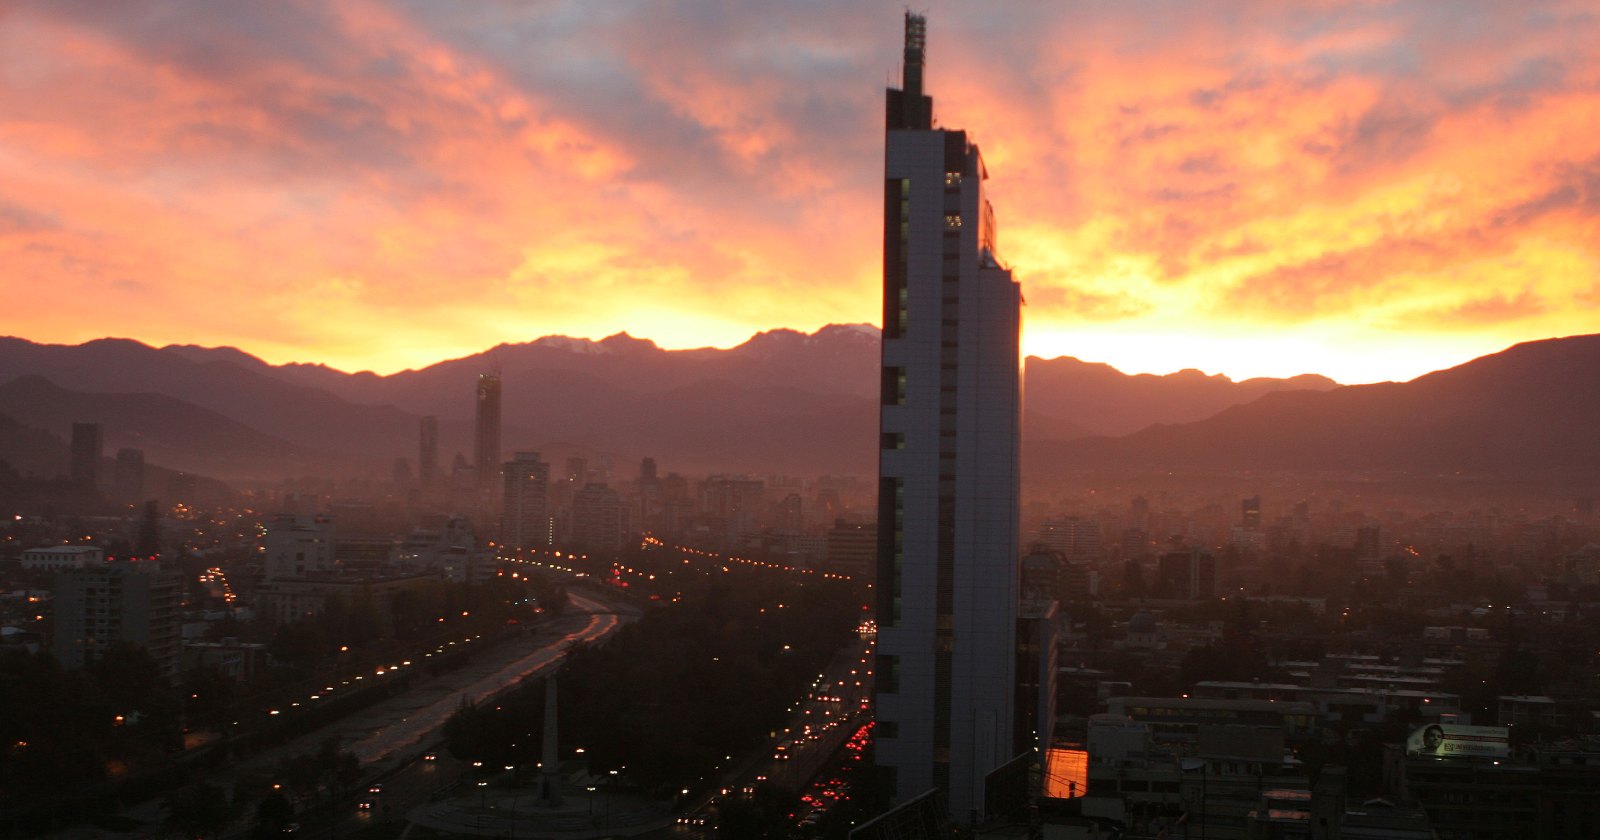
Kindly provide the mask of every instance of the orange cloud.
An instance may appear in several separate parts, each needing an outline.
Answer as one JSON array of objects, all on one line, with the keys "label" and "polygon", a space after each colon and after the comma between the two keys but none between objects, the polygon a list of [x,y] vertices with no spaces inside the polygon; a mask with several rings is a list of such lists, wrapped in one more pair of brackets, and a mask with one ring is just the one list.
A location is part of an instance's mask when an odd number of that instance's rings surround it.
[{"label": "orange cloud", "polygon": [[[651,2],[616,8],[579,4],[210,3],[198,8],[151,0],[113,5],[70,1],[13,8],[0,17],[0,273],[10,307],[0,308],[0,331],[64,342],[117,333],[149,341],[233,344],[269,357],[390,370],[549,333],[599,336],[625,329],[671,346],[736,343],[757,330],[877,319],[882,90],[898,66],[899,16],[841,1],[708,8]],[[1130,371],[1199,366],[1238,377],[1314,370],[1352,381],[1407,377],[1524,339],[1592,330],[1600,220],[1600,22],[1585,2],[1246,3],[1217,7],[1020,2],[931,9],[929,81],[941,122],[971,131],[988,160],[1003,252],[1025,284],[1028,352],[1108,361]]]}]

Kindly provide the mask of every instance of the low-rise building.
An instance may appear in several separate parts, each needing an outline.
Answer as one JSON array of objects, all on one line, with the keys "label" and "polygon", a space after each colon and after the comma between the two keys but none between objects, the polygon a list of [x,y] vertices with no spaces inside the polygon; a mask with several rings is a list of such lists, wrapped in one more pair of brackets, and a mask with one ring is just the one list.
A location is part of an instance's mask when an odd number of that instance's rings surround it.
[{"label": "low-rise building", "polygon": [[102,565],[106,562],[104,552],[100,547],[76,545],[62,545],[28,549],[22,553],[22,568],[26,570],[59,571],[67,569],[79,569]]}]

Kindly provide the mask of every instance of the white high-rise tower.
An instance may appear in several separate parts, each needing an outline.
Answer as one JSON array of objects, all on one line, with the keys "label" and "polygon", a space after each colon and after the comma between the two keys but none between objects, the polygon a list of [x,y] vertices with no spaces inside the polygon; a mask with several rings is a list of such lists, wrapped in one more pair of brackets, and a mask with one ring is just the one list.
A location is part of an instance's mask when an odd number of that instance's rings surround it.
[{"label": "white high-rise tower", "polygon": [[978,149],[963,131],[933,128],[931,99],[923,93],[925,18],[906,14],[903,90],[888,90],[884,236],[884,295],[877,588],[876,747],[878,764],[892,774],[900,802],[938,787],[953,819],[964,823],[982,820],[985,775],[1014,757],[1013,730],[1019,512],[1020,383],[1020,289],[997,255],[995,218],[982,190],[987,174]]}]

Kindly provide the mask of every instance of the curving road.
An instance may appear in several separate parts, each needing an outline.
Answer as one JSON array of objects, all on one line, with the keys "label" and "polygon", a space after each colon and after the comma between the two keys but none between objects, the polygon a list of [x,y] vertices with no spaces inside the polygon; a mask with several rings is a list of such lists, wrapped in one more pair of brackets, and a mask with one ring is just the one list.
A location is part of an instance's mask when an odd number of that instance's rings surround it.
[{"label": "curving road", "polygon": [[[447,677],[420,686],[370,710],[378,714],[355,716],[359,718],[378,718],[377,725],[363,736],[344,728],[346,737],[354,735],[347,748],[357,755],[364,766],[380,761],[421,742],[438,730],[463,702],[480,703],[559,664],[570,644],[596,641],[617,630],[623,624],[623,616],[606,611],[612,609],[601,601],[569,591],[570,608],[588,615],[565,616],[555,621],[536,637],[545,643],[509,662],[491,662],[493,669],[485,672],[480,668],[470,668],[472,680],[464,685]],[[554,639],[548,639],[551,632],[562,633]],[[517,646],[519,642],[509,641],[504,646]]]},{"label": "curving road", "polygon": [[[285,758],[314,750],[330,735],[336,735],[344,748],[353,751],[370,771],[374,764],[394,760],[394,766],[403,765],[407,757],[400,752],[415,747],[436,733],[464,699],[480,703],[558,664],[571,644],[594,642],[614,632],[633,618],[629,609],[620,610],[591,595],[569,590],[569,611],[522,637],[509,639],[480,654],[475,660],[453,671],[416,684],[403,693],[212,774],[207,780],[226,787],[251,772],[272,771]],[[127,806],[121,814],[141,824],[136,830],[120,832],[85,824],[76,825],[48,835],[54,840],[104,840],[146,836],[164,817],[164,796]],[[249,831],[248,815],[223,836],[242,836]]]}]

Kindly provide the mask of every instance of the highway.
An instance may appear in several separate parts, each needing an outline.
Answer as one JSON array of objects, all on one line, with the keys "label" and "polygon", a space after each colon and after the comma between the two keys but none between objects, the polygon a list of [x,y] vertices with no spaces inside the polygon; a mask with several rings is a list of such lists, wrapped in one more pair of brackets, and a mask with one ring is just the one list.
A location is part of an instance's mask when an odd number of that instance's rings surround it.
[{"label": "highway", "polygon": [[[557,665],[573,643],[590,643],[605,638],[631,619],[631,609],[619,609],[574,587],[570,588],[568,611],[521,637],[503,641],[460,668],[416,684],[404,692],[211,775],[206,781],[227,788],[250,774],[274,771],[281,762],[293,756],[316,751],[325,738],[337,735],[342,748],[356,753],[368,775],[398,773],[406,782],[401,786],[433,789],[456,774],[441,761],[438,769],[413,760],[465,699],[480,703]],[[116,832],[83,824],[49,835],[56,840],[107,840],[111,838],[145,837],[164,818],[164,797],[130,806],[122,814],[145,825],[130,832]],[[328,809],[319,809],[320,821],[307,821],[304,828],[320,837],[356,829],[370,817],[356,814],[354,800],[333,807],[334,825],[328,825]],[[253,815],[247,814],[224,835],[228,837],[248,837]]]},{"label": "highway", "polygon": [[[794,707],[788,726],[774,737],[763,752],[725,773],[719,787],[682,810],[681,829],[688,836],[702,838],[714,835],[719,801],[725,798],[747,795],[759,783],[768,781],[807,794],[814,782],[819,774],[834,761],[870,715],[872,642],[860,641],[841,649]],[[798,820],[813,811],[825,811],[835,803],[813,796],[796,816]]]},{"label": "highway", "polygon": [[[463,701],[478,703],[543,672],[558,663],[569,646],[575,643],[589,643],[605,637],[621,626],[623,619],[602,602],[575,592],[569,592],[570,609],[587,615],[569,615],[558,618],[536,635],[543,645],[510,662],[496,661],[497,657],[487,656],[489,671],[481,665],[462,670],[473,672],[471,682],[465,685],[449,685],[460,681],[445,679],[445,685],[424,684],[374,708],[372,716],[360,715],[372,727],[363,735],[357,734],[352,726],[341,727],[345,748],[355,753],[364,767],[374,764],[420,743],[438,730]],[[504,645],[515,646],[519,642],[513,641]],[[549,639],[551,633],[561,634]]]}]

